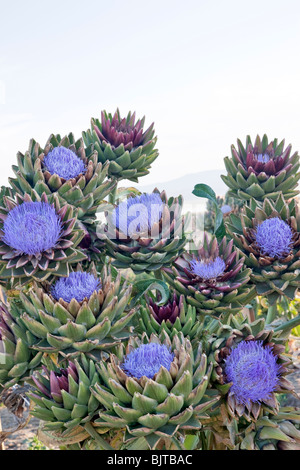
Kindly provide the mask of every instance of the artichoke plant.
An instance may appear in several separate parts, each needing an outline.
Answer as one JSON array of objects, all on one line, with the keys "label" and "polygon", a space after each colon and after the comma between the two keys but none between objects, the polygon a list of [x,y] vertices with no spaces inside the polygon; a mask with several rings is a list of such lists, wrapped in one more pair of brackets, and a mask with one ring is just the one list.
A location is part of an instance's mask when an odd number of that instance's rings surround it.
[{"label": "artichoke plant", "polygon": [[213,396],[206,393],[210,378],[211,368],[207,361],[207,357],[202,351],[200,342],[197,348],[193,349],[189,340],[179,333],[171,340],[167,334],[161,336],[151,335],[150,340],[144,333],[141,338],[131,337],[126,348],[123,344],[119,347],[118,355],[111,354],[108,360],[100,363],[96,366],[103,383],[92,386],[92,392],[106,410],[99,412],[99,418],[94,420],[94,425],[102,428],[121,429],[126,428],[124,443],[132,449],[143,441],[148,448],[153,449],[163,440],[179,443],[178,438],[188,430],[199,430],[201,426],[201,416],[207,416],[205,412],[215,405],[219,398],[218,393]]},{"label": "artichoke plant", "polygon": [[117,183],[116,181],[108,178],[109,163],[98,163],[98,153],[85,148],[82,139],[75,141],[73,134],[63,137],[51,134],[43,150],[33,138],[30,142],[28,151],[23,155],[20,151],[17,155],[18,165],[12,166],[16,177],[8,179],[14,191],[22,196],[27,192],[30,196],[34,190],[40,197],[44,193],[48,195],[57,194],[61,205],[66,203],[73,206],[78,218],[86,223],[91,223],[95,218],[97,207],[102,200],[113,190]]},{"label": "artichoke plant", "polygon": [[165,305],[160,305],[161,298],[158,293],[156,300],[146,297],[145,302],[141,302],[137,316],[138,322],[137,330],[142,333],[146,332],[149,337],[152,333],[160,335],[164,330],[172,340],[180,331],[185,337],[188,336],[192,340],[197,340],[202,329],[202,323],[197,318],[196,308],[186,304],[185,299],[183,295],[178,296],[175,290]]},{"label": "artichoke plant", "polygon": [[31,414],[42,421],[39,437],[45,444],[75,450],[281,450],[300,449],[300,409],[288,407],[283,402],[288,394],[295,394],[294,386],[287,378],[293,369],[287,346],[290,334],[300,324],[300,315],[288,308],[288,302],[295,298],[300,284],[300,222],[296,198],[300,166],[298,152],[292,154],[291,145],[257,136],[253,146],[248,135],[245,148],[239,140],[237,149],[232,145],[232,156],[224,158],[227,174],[222,180],[230,187],[224,199],[203,183],[196,185],[192,194],[208,199],[206,227],[202,247],[196,246],[199,225],[195,213],[191,230],[189,223],[190,213],[183,215],[183,196],[167,198],[165,191],[142,192],[132,187],[116,188],[120,180],[137,181],[147,173],[158,154],[154,125],[144,129],[145,118],[136,120],[135,112],[122,119],[118,108],[114,114],[103,111],[100,119],[92,119],[90,129],[77,141],[72,134],[62,137],[52,134],[43,149],[33,138],[26,153],[18,153],[9,187],[0,187],[0,284],[4,287],[0,294],[0,390],[6,404],[19,383],[31,402]]},{"label": "artichoke plant", "polygon": [[298,194],[297,185],[300,175],[298,171],[300,166],[298,153],[296,152],[291,155],[291,145],[284,149],[285,141],[283,140],[279,144],[277,138],[270,142],[265,134],[262,139],[258,135],[253,146],[250,136],[247,136],[245,148],[238,138],[238,150],[233,145],[231,148],[232,157],[225,157],[224,161],[227,172],[226,176],[221,176],[226,185],[230,188],[229,195],[244,200],[250,200],[252,197],[259,201],[263,201],[266,197],[270,199],[276,199],[281,191],[285,199],[292,198]]},{"label": "artichoke plant", "polygon": [[60,352],[65,356],[76,356],[81,352],[91,357],[98,357],[101,352],[111,348],[120,341],[127,338],[130,334],[130,322],[135,313],[135,309],[126,312],[127,305],[131,295],[132,287],[125,283],[121,283],[121,273],[113,282],[110,270],[105,264],[99,279],[95,270],[91,268],[90,272],[77,271],[71,272],[69,276],[58,280],[54,283],[40,285],[34,284],[28,293],[21,292],[19,302],[12,301],[12,313],[16,319],[20,319],[27,329],[36,339],[34,348],[39,351],[50,353],[56,353]]},{"label": "artichoke plant", "polygon": [[83,133],[83,138],[86,145],[91,146],[98,152],[98,161],[104,164],[109,161],[109,175],[118,180],[127,179],[138,183],[138,178],[149,173],[149,169],[154,160],[158,157],[158,152],[155,148],[157,140],[153,126],[153,122],[147,130],[144,130],[145,117],[135,122],[136,117],[134,113],[129,112],[126,118],[122,118],[118,109],[113,115],[104,111],[101,112],[101,122],[97,119],[92,118],[91,123],[91,129]]},{"label": "artichoke plant", "polygon": [[255,289],[249,284],[251,269],[244,267],[244,258],[239,255],[233,244],[233,239],[228,242],[225,236],[219,244],[216,237],[212,236],[210,240],[208,234],[205,232],[203,246],[196,252],[185,252],[175,260],[172,267],[163,268],[163,275],[167,282],[172,285],[179,295],[184,295],[188,303],[196,308],[199,314],[204,315],[225,315],[229,313],[237,312],[255,296]]},{"label": "artichoke plant", "polygon": [[17,282],[26,283],[33,279],[40,281],[59,276],[67,276],[69,272],[69,266],[85,259],[85,255],[80,250],[78,246],[84,235],[83,231],[76,227],[76,219],[72,206],[65,204],[62,208],[58,198],[55,194],[50,198],[44,192],[40,197],[34,190],[31,196],[25,193],[24,197],[17,194],[15,199],[8,197],[3,197],[4,207],[0,207],[0,228],[1,232],[0,251],[0,282],[12,285]]},{"label": "artichoke plant", "polygon": [[165,193],[155,189],[152,193],[128,198],[117,205],[107,215],[107,224],[102,231],[97,235],[105,241],[107,254],[113,258],[113,265],[117,268],[131,268],[135,273],[160,270],[164,266],[169,266],[183,250],[186,240],[184,229],[185,217],[181,215],[183,201],[181,196],[168,199]]},{"label": "artichoke plant", "polygon": [[8,388],[16,384],[21,384],[24,382],[29,380],[33,372],[40,364],[43,353],[35,351],[31,346],[34,344],[34,339],[26,330],[23,326],[17,323],[9,312],[6,306],[2,304],[0,306],[0,387]]},{"label": "artichoke plant", "polygon": [[31,414],[44,421],[44,430],[61,432],[82,426],[91,420],[99,407],[99,401],[90,393],[90,388],[99,380],[94,361],[87,359],[84,354],[80,354],[80,356],[73,361],[69,360],[63,367],[58,367],[53,364],[52,371],[42,365],[42,371],[33,375],[34,389],[27,395],[36,405]]},{"label": "artichoke plant", "polygon": [[252,199],[245,209],[245,213],[238,217],[233,214],[229,216],[226,226],[228,233],[232,236],[239,251],[245,258],[245,263],[252,271],[250,277],[256,289],[258,295],[267,297],[271,306],[283,296],[293,300],[300,285],[299,269],[300,265],[299,252],[300,240],[300,224],[299,211],[295,200],[285,201],[281,193],[275,201],[267,199],[261,204]]}]

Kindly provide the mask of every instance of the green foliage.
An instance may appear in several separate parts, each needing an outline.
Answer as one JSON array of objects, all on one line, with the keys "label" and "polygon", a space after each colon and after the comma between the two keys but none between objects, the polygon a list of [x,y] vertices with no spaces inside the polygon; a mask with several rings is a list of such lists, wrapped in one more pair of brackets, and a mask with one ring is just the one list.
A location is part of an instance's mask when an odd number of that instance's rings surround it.
[{"label": "green foliage", "polygon": [[216,236],[219,240],[223,238],[226,234],[225,227],[223,219],[223,214],[218,205],[216,194],[212,188],[205,184],[197,184],[194,188],[192,193],[196,196],[202,198],[206,198],[210,200],[214,204],[215,208],[215,223],[214,232]]},{"label": "green foliage", "polygon": [[40,441],[39,440],[37,436],[33,436],[32,438],[28,439],[28,444],[29,442],[28,449],[29,450],[40,451],[40,450],[44,451],[45,450],[52,450],[48,448]]}]

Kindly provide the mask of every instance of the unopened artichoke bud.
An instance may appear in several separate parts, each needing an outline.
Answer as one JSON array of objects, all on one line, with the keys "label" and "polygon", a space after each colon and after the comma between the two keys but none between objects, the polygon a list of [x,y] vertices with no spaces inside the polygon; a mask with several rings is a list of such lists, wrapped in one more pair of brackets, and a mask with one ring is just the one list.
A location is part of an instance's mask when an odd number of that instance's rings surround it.
[{"label": "unopened artichoke bud", "polygon": [[53,195],[50,200],[45,193],[40,196],[35,192],[32,197],[27,194],[22,197],[16,194],[16,200],[5,196],[3,199],[5,207],[0,207],[0,226],[1,230],[0,249],[0,282],[12,285],[19,283],[26,284],[33,279],[40,282],[69,274],[69,267],[85,259],[85,255],[80,250],[78,246],[84,234],[82,230],[77,228],[72,206],[66,204],[61,208],[57,195]]},{"label": "unopened artichoke bud", "polygon": [[210,315],[219,316],[237,312],[256,296],[254,286],[249,284],[251,270],[244,265],[244,257],[240,256],[234,246],[232,240],[228,242],[225,236],[219,244],[215,236],[209,239],[209,235],[205,233],[202,247],[197,252],[185,252],[175,260],[172,267],[163,268],[162,272],[165,279],[178,293],[184,295],[187,302],[196,308],[198,313],[202,315]]},{"label": "unopened artichoke bud", "polygon": [[90,272],[78,270],[70,273],[68,277],[62,278],[50,285],[39,286],[35,284],[27,294],[21,292],[20,296],[21,306],[14,302],[13,306],[15,310],[15,316],[19,316],[29,332],[40,340],[34,345],[37,350],[50,353],[62,352],[66,355],[75,355],[79,352],[87,353],[109,349],[130,335],[130,322],[135,313],[134,309],[126,311],[133,287],[121,282],[121,273],[113,282],[109,267],[105,265],[99,278],[93,267]]},{"label": "unopened artichoke bud", "polygon": [[113,264],[116,268],[130,268],[136,273],[159,270],[164,266],[170,266],[182,251],[187,241],[184,231],[185,217],[181,215],[183,202],[182,197],[168,199],[165,193],[155,189],[152,193],[131,197],[119,203],[107,216],[107,226],[97,235],[105,240],[107,254],[114,259]]},{"label": "unopened artichoke bud", "polygon": [[73,134],[63,137],[51,134],[43,150],[33,138],[30,142],[28,151],[23,155],[20,151],[17,155],[18,166],[12,166],[16,177],[9,180],[15,192],[22,196],[26,193],[32,195],[34,191],[40,195],[44,193],[48,195],[56,193],[62,206],[66,203],[74,207],[78,219],[86,223],[91,223],[95,220],[97,207],[101,201],[115,188],[117,182],[108,178],[109,163],[98,163],[98,152],[86,149],[82,139],[75,141]]},{"label": "unopened artichoke bud", "polygon": [[133,447],[138,439],[144,438],[144,442],[151,449],[155,448],[161,438],[166,439],[176,438],[177,434],[186,430],[199,430],[201,426],[201,416],[219,401],[219,395],[209,396],[205,394],[209,383],[212,366],[208,364],[206,355],[202,353],[201,343],[194,350],[189,340],[180,333],[171,340],[166,333],[160,337],[152,334],[149,340],[146,334],[141,338],[130,338],[127,347],[119,348],[118,357],[112,354],[107,361],[96,364],[103,384],[95,384],[92,388],[92,392],[106,410],[99,413],[100,418],[95,420],[95,425],[103,428],[120,429],[126,428],[125,443],[130,443]]},{"label": "unopened artichoke bud", "polygon": [[252,199],[249,206],[245,206],[245,213],[238,217],[234,215],[229,216],[226,226],[229,233],[233,238],[240,252],[245,258],[245,264],[252,270],[250,278],[256,289],[258,295],[267,297],[270,305],[280,300],[281,295],[293,300],[300,285],[300,219],[299,212],[295,199],[287,203],[280,194],[275,202],[265,198],[263,205]]},{"label": "unopened artichoke bud", "polygon": [[158,294],[156,301],[151,298],[146,297],[144,302],[140,304],[138,317],[139,325],[136,329],[141,333],[146,332],[149,337],[153,333],[159,335],[164,331],[168,334],[171,339],[180,332],[186,337],[188,336],[191,340],[198,339],[204,323],[198,320],[197,315],[196,308],[186,304],[184,296],[178,296],[175,290],[166,304],[160,306],[160,295]]},{"label": "unopened artichoke bud", "polygon": [[35,406],[31,414],[44,422],[43,429],[45,430],[62,431],[83,425],[91,420],[96,413],[100,406],[98,400],[90,393],[90,387],[99,381],[94,361],[87,359],[83,353],[77,359],[67,361],[64,367],[59,368],[53,365],[53,370],[49,370],[44,366],[42,366],[42,372],[36,372],[32,377],[35,388],[32,392],[28,393],[29,398],[34,402]]},{"label": "unopened artichoke bud", "polygon": [[262,202],[265,198],[275,200],[281,192],[286,200],[295,197],[298,193],[297,186],[300,175],[298,171],[300,166],[299,161],[299,156],[297,152],[291,154],[292,145],[284,149],[285,141],[283,140],[279,143],[277,138],[270,142],[265,134],[262,139],[258,135],[253,146],[250,136],[247,136],[245,148],[239,139],[238,142],[238,150],[232,145],[231,150],[232,156],[224,159],[227,175],[221,177],[230,190],[228,194],[239,199],[248,201],[252,198]]},{"label": "unopened artichoke bud", "polygon": [[16,384],[20,384],[29,380],[32,373],[40,364],[43,354],[42,352],[38,352],[31,348],[32,344],[33,344],[31,336],[27,334],[26,329],[22,328],[22,325],[16,323],[14,319],[5,306],[1,303],[0,308],[0,388],[8,388]]},{"label": "unopened artichoke bud", "polygon": [[272,330],[265,328],[265,320],[261,318],[251,323],[241,314],[239,315],[231,316],[225,324],[221,324],[207,340],[205,350],[208,356],[208,360],[213,362],[214,367],[211,378],[212,386],[217,388],[223,395],[227,413],[231,416],[238,419],[242,417],[248,422],[257,420],[267,412],[277,413],[279,409],[278,394],[294,393],[294,386],[286,379],[286,375],[290,373],[292,362],[285,353],[286,338],[281,331],[276,333]]},{"label": "unopened artichoke bud", "polygon": [[122,118],[118,109],[113,115],[104,111],[101,112],[101,122],[97,119],[91,118],[91,129],[83,133],[83,138],[86,145],[91,146],[98,152],[98,161],[104,164],[109,161],[109,176],[117,180],[126,179],[137,182],[140,177],[148,174],[152,163],[158,156],[158,151],[155,147],[157,140],[154,129],[154,123],[146,130],[144,130],[145,117],[136,121],[135,113],[129,112],[126,118]]}]

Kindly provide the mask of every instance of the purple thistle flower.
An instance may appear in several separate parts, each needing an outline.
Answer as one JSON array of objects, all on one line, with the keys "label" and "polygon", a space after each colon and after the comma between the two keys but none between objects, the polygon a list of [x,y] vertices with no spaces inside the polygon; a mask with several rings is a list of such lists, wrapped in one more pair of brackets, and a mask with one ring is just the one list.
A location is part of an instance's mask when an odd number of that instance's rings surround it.
[{"label": "purple thistle flower", "polygon": [[133,350],[126,356],[124,361],[121,366],[125,373],[128,375],[139,379],[144,376],[152,379],[163,365],[168,371],[174,358],[174,354],[170,352],[167,346],[154,343],[147,343],[149,344],[144,344]]},{"label": "purple thistle flower", "polygon": [[85,173],[86,169],[84,162],[72,151],[65,147],[61,146],[55,148],[45,156],[44,161],[47,170],[52,174],[56,174],[62,178],[68,180],[72,178],[75,178],[82,173]]},{"label": "purple thistle flower", "polygon": [[285,256],[290,252],[293,234],[292,230],[288,224],[281,219],[277,217],[272,217],[274,218],[267,219],[257,226],[256,231],[256,242],[262,253],[268,256],[277,258],[281,258]]},{"label": "purple thistle flower", "polygon": [[76,272],[71,272],[69,276],[65,278],[60,278],[51,288],[51,293],[53,297],[57,300],[61,298],[66,302],[70,303],[72,299],[76,299],[78,302],[82,302],[86,298],[90,298],[93,292],[100,290],[101,286],[101,282],[93,275],[89,273],[85,272],[78,271]]},{"label": "purple thistle flower", "polygon": [[4,222],[3,227],[4,235],[2,239],[5,244],[21,253],[29,255],[36,255],[49,249],[54,248],[58,241],[62,231],[62,223],[60,218],[57,214],[54,207],[48,203],[42,202],[24,202],[10,210]]},{"label": "purple thistle flower", "polygon": [[224,260],[219,256],[214,259],[198,259],[190,261],[190,271],[201,278],[206,280],[215,279],[223,273],[226,267]]},{"label": "purple thistle flower", "polygon": [[239,403],[244,404],[249,404],[249,402],[257,402],[267,400],[272,392],[274,392],[279,381],[279,373],[280,367],[277,362],[277,358],[273,353],[271,347],[263,347],[262,341],[242,341],[232,351],[226,360],[225,371],[227,378],[227,383],[232,382],[233,384],[230,389]]},{"label": "purple thistle flower", "polygon": [[164,204],[159,194],[157,193],[153,193],[149,194],[143,194],[139,196],[129,198],[118,205],[114,210],[112,216],[114,225],[122,232],[128,236],[131,237],[136,234],[143,232],[150,233],[154,224],[158,224],[162,216]]}]

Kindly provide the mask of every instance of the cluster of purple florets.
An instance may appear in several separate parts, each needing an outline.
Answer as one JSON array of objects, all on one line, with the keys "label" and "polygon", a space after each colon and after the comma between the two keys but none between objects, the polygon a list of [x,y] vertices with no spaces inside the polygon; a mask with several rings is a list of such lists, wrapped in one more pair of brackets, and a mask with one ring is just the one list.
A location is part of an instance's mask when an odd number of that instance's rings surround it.
[{"label": "cluster of purple florets", "polygon": [[122,366],[122,368],[127,375],[140,379],[139,378],[145,376],[152,379],[162,366],[169,370],[174,358],[174,354],[169,349],[166,345],[161,345],[153,342],[153,343],[144,344],[133,350],[126,356]]},{"label": "cluster of purple florets", "polygon": [[276,258],[280,258],[284,257],[288,255],[291,249],[292,240],[293,234],[291,227],[284,221],[278,217],[274,217],[265,220],[257,226],[256,231],[256,242],[263,254],[272,257]]},{"label": "cluster of purple florets", "polygon": [[150,194],[144,194],[135,197],[131,197],[117,205],[113,212],[112,217],[114,225],[123,233],[130,237],[131,237],[142,232],[151,233],[152,225],[159,223],[162,217],[164,204],[159,194],[157,193],[152,193]]},{"label": "cluster of purple florets", "polygon": [[71,272],[69,276],[65,278],[61,278],[57,281],[54,284],[51,288],[51,293],[53,297],[57,300],[62,299],[66,302],[70,303],[72,299],[76,299],[79,302],[83,301],[85,298],[89,299],[92,294],[97,291],[101,288],[101,284],[98,278],[91,274],[87,272],[76,271],[78,272]]},{"label": "cluster of purple florets", "polygon": [[192,260],[190,263],[190,271],[194,274],[205,280],[215,279],[219,276],[223,274],[226,268],[226,265],[224,261],[221,257],[217,257],[214,259],[210,259],[206,260],[198,259]]},{"label": "cluster of purple florets", "polygon": [[228,383],[233,382],[230,391],[236,398],[239,403],[246,404],[250,402],[257,402],[265,400],[269,398],[271,393],[275,391],[279,380],[279,371],[280,367],[277,362],[277,358],[273,353],[272,348],[268,347],[264,347],[262,341],[241,341],[232,351],[226,360],[225,371]]},{"label": "cluster of purple florets", "polygon": [[11,210],[8,214],[4,222],[3,229],[4,235],[2,239],[6,244],[21,254],[34,255],[42,253],[55,247],[60,237],[62,230],[62,221],[56,212],[55,208],[48,203],[44,202],[24,202]]},{"label": "cluster of purple florets", "polygon": [[47,170],[52,174],[56,174],[62,178],[66,180],[70,179],[75,178],[86,171],[85,165],[82,159],[77,156],[74,152],[69,149],[62,146],[54,147],[53,150],[48,153],[44,159],[44,164]]}]

